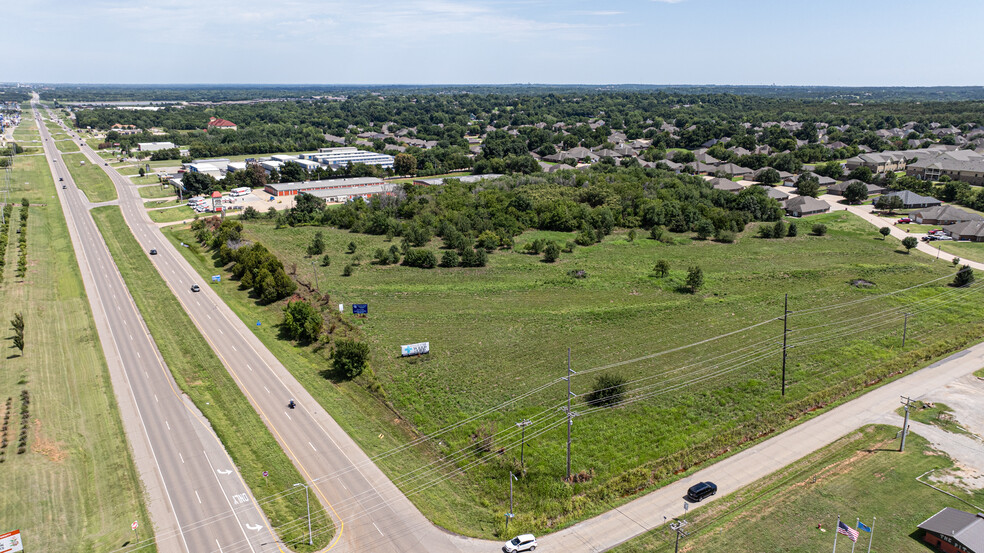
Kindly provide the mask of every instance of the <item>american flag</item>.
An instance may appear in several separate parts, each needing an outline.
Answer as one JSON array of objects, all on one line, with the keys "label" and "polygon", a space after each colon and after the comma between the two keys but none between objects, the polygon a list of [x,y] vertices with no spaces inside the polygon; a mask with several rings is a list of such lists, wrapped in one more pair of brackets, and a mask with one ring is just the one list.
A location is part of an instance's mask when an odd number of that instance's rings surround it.
[{"label": "american flag", "polygon": [[856,542],[859,536],[859,532],[854,529],[849,527],[842,522],[838,523],[837,533],[845,535],[854,542]]}]

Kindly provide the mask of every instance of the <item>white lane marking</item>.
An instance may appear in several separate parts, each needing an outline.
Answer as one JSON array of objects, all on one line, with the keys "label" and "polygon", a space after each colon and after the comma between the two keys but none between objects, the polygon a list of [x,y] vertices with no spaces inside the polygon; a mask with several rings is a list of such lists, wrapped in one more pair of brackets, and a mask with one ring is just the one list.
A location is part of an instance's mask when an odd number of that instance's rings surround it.
[{"label": "white lane marking", "polygon": [[268,394],[271,393],[269,389],[265,386],[264,387],[264,388]]},{"label": "white lane marking", "polygon": [[133,338],[132,334],[129,334],[129,337],[132,342]]},{"label": "white lane marking", "polygon": [[287,416],[289,420],[293,420],[292,419],[289,414],[285,410],[285,415]]},{"label": "white lane marking", "polygon": [[217,538],[216,539],[216,544],[218,548],[219,553],[222,553],[222,549],[220,544]]},{"label": "white lane marking", "polygon": [[125,319],[121,321],[124,323],[122,324],[127,325],[127,323]]},{"label": "white lane marking", "polygon": [[210,315],[206,314],[207,317],[210,321],[211,319]]},{"label": "white lane marking", "polygon": [[141,357],[139,353],[140,352],[135,352],[138,358],[140,358]]},{"label": "white lane marking", "polygon": [[234,347],[236,346],[232,345],[231,346],[234,351],[239,351]]},{"label": "white lane marking", "polygon": [[375,523],[373,521],[373,525],[381,535],[384,535]]},{"label": "white lane marking", "polygon": [[201,505],[202,501],[199,494],[198,493],[196,489],[195,492],[195,493],[199,503],[200,503]]},{"label": "white lane marking", "polygon": [[166,420],[165,419],[165,423],[168,429],[169,431],[170,429],[169,422]]},{"label": "white lane marking", "polygon": [[247,363],[246,365],[248,369],[252,372],[252,370],[251,366]]},{"label": "white lane marking", "polygon": [[317,451],[314,445],[309,440],[309,444],[316,453]]},{"label": "white lane marking", "polygon": [[185,463],[183,457],[181,453],[179,451],[179,457],[181,461],[183,464]]},{"label": "white lane marking", "polygon": [[154,393],[155,401],[157,401],[159,404],[159,400],[157,395],[155,394]]},{"label": "white lane marking", "polygon": [[216,329],[222,334],[224,334],[224,333],[221,329],[221,328]]}]

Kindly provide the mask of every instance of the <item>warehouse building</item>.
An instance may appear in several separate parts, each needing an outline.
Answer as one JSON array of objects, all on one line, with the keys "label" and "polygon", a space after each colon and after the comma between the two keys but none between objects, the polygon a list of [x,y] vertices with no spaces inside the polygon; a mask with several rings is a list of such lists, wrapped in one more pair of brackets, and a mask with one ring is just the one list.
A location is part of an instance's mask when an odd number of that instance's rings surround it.
[{"label": "warehouse building", "polygon": [[925,532],[923,540],[927,543],[938,548],[945,553],[984,553],[984,513],[970,513],[947,507],[917,526]]},{"label": "warehouse building", "polygon": [[364,150],[360,150],[354,147],[338,147],[336,148],[322,148],[316,153],[306,154],[302,154],[302,158],[330,166],[334,169],[346,166],[350,164],[357,164],[374,165],[383,168],[392,168],[394,160],[393,156]]},{"label": "warehouse building", "polygon": [[172,149],[177,148],[175,144],[171,142],[150,142],[148,143],[137,143],[138,151],[150,152],[168,149]]},{"label": "warehouse building", "polygon": [[288,196],[295,195],[301,192],[305,192],[313,194],[319,191],[327,191],[337,189],[357,188],[369,186],[378,186],[384,184],[384,181],[375,177],[358,177],[356,178],[346,178],[299,182],[287,183],[274,183],[268,184],[264,187],[264,191],[272,196]]}]

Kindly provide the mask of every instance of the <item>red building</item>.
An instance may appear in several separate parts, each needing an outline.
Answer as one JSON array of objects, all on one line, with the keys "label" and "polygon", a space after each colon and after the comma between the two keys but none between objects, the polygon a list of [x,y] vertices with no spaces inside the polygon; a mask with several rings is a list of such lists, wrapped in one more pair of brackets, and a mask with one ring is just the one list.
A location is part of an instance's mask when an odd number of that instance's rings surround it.
[{"label": "red building", "polygon": [[947,507],[918,526],[925,531],[924,541],[945,553],[984,553],[984,513],[973,514]]},{"label": "red building", "polygon": [[209,121],[207,126],[207,130],[215,129],[232,130],[237,130],[238,126],[230,121],[212,116]]}]

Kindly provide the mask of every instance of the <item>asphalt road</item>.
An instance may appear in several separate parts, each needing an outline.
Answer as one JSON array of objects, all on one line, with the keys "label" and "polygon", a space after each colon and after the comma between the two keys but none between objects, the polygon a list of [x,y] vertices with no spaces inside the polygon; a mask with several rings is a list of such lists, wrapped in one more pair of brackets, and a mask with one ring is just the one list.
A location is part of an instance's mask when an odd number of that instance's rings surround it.
[{"label": "asphalt road", "polygon": [[[274,542],[268,524],[219,441],[202,415],[177,387],[142,319],[88,211],[91,205],[75,184],[39,115],[36,115],[43,145],[56,185],[112,378],[115,392],[135,460],[147,490],[148,507],[155,526],[158,550],[162,552],[278,551],[278,544],[260,546],[262,542]],[[147,540],[150,532],[138,528],[135,541]],[[120,520],[121,525],[130,524],[131,520]]]}]

